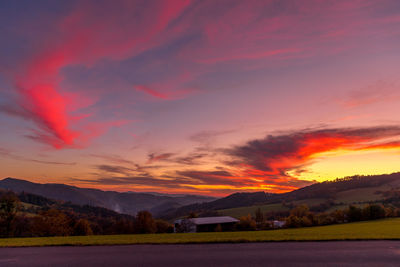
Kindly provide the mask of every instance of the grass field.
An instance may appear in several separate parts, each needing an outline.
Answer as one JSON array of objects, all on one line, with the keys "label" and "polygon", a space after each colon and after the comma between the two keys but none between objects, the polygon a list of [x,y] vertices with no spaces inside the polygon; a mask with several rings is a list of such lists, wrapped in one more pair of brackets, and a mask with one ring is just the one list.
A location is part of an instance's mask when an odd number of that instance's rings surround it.
[{"label": "grass field", "polygon": [[[334,201],[338,203],[344,203],[340,205],[333,206],[326,211],[329,212],[339,209],[346,209],[350,205],[362,206],[361,202],[362,203],[366,204],[369,202],[380,200],[383,198],[381,194],[376,194],[377,191],[387,191],[391,189],[391,187],[387,185],[383,185],[385,186],[370,188],[359,188],[352,190],[343,191],[338,193]],[[283,211],[289,211],[290,209],[284,206],[280,203],[275,204],[270,204],[258,205],[235,208],[218,210],[222,215],[229,216],[237,218],[250,214],[254,216],[257,209],[260,208],[263,213],[274,211],[274,212]],[[303,205],[304,204],[309,207],[316,206],[323,203],[327,201],[326,199],[320,199],[317,198],[313,199],[307,199],[290,202],[293,206]]]},{"label": "grass field", "polygon": [[[222,215],[229,216],[236,218],[240,218],[241,216],[245,216],[249,214],[254,216],[257,209],[260,208],[263,213],[270,212],[275,211],[273,212],[282,211],[287,211],[291,210],[289,208],[284,206],[280,203],[279,203],[274,204],[258,205],[235,208],[218,210],[218,212],[222,214]],[[312,206],[320,204],[326,201],[327,200],[321,199],[304,199],[306,200],[294,201],[292,204],[296,206],[299,205],[305,204],[309,206],[309,207]]]},{"label": "grass field", "polygon": [[356,189],[339,192],[336,197],[336,202],[341,202],[347,204],[355,203],[360,202],[369,202],[383,199],[383,196],[380,194],[376,194],[377,191],[388,191],[392,188],[384,184],[384,186],[371,188],[358,188]]},{"label": "grass field", "polygon": [[191,243],[210,243],[233,242],[256,242],[279,241],[312,241],[335,240],[361,240],[400,239],[400,218],[373,221],[352,223],[336,225],[304,228],[263,231],[239,232],[199,233],[171,234],[122,235],[58,237],[28,238],[8,238],[0,239],[0,247],[41,246],[74,245],[112,245],[135,244],[168,244]]},{"label": "grass field", "polygon": [[263,213],[274,211],[287,211],[290,209],[286,207],[284,207],[281,203],[275,204],[259,205],[251,206],[235,208],[219,210],[217,211],[223,215],[238,218],[242,217],[240,216],[245,216],[249,214],[254,215],[256,210],[260,208]]}]

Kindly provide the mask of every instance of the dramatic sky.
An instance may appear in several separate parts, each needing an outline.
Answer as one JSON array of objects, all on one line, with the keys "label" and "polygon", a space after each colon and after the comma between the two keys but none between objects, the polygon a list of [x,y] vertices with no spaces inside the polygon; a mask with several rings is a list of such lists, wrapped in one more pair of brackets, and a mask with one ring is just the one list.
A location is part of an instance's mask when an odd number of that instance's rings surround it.
[{"label": "dramatic sky", "polygon": [[0,2],[0,178],[13,177],[44,183],[63,183],[106,190],[201,194],[221,196],[240,191],[286,192],[312,183],[346,176],[400,172],[400,0],[362,1],[268,1],[200,0],[58,1],[4,0]]}]

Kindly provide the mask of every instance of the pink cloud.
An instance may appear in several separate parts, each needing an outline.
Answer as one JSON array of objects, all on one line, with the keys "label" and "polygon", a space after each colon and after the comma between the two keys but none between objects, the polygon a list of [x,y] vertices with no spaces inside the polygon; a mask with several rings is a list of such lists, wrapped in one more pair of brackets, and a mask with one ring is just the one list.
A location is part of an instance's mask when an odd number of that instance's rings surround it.
[{"label": "pink cloud", "polygon": [[398,93],[400,87],[396,84],[385,81],[380,80],[368,86],[354,90],[350,91],[347,96],[339,100],[339,104],[347,108],[353,108],[360,107],[368,105],[372,105],[381,102],[385,102],[398,101],[400,97]]},{"label": "pink cloud", "polygon": [[165,93],[164,93],[157,91],[156,90],[143,85],[135,85],[134,88],[139,91],[141,91],[155,98],[164,100],[168,100],[179,99],[184,97],[189,94],[193,93],[196,90],[192,89],[185,89],[173,92]]},{"label": "pink cloud", "polygon": [[202,59],[198,60],[199,63],[212,64],[233,60],[247,60],[264,59],[270,57],[278,56],[283,55],[287,55],[285,56],[295,53],[300,52],[300,49],[294,48],[289,48],[285,49],[279,49],[267,51],[258,52],[250,53],[238,53],[236,54],[218,58],[218,57],[207,59]]},{"label": "pink cloud", "polygon": [[158,98],[166,100],[171,98],[171,96],[164,93],[157,92],[157,91],[146,86],[142,85],[135,85],[135,89],[139,91],[141,91],[156,98]]},{"label": "pink cloud", "polygon": [[170,78],[166,79],[161,82],[154,82],[148,85],[134,85],[134,88],[138,91],[140,91],[157,99],[166,100],[172,100],[184,98],[186,96],[194,93],[199,90],[186,85],[194,79],[195,75],[187,71],[175,76],[171,76]]},{"label": "pink cloud", "polygon": [[[144,1],[139,4],[135,1],[119,1],[115,3],[78,2],[71,12],[57,22],[55,31],[41,41],[43,47],[21,63],[23,69],[13,74],[20,98],[18,102],[22,110],[13,114],[24,113],[23,117],[33,120],[41,136],[47,136],[43,140],[56,139],[59,147],[69,147],[81,142],[87,128],[81,127],[83,120],[87,126],[97,114],[81,111],[93,106],[101,97],[98,92],[87,95],[83,94],[84,88],[74,88],[74,94],[62,87],[65,81],[64,71],[66,67],[81,65],[89,68],[106,59],[117,61],[128,59],[157,47],[179,41],[178,52],[167,53],[171,64],[186,71],[183,75],[177,74],[166,79],[149,82],[132,83],[134,88],[156,99],[166,100],[180,99],[199,90],[193,85],[196,78],[208,72],[213,72],[224,63],[231,67],[234,60],[240,70],[250,70],[267,66],[277,67],[280,62],[287,62],[292,59],[306,59],[316,56],[337,54],[355,48],[361,38],[368,38],[371,32],[378,36],[396,33],[395,24],[399,22],[398,15],[384,14],[371,16],[373,8],[381,6],[373,1],[333,1],[282,2],[278,5],[273,1],[229,1],[223,4],[212,1],[199,1],[192,5],[190,0],[176,0],[172,1]],[[376,101],[367,97],[364,102]]]},{"label": "pink cloud", "polygon": [[[398,22],[398,16],[387,14],[383,16],[372,15],[372,10],[382,6],[374,1],[317,1],[283,2],[278,5],[273,1],[231,1],[229,5],[223,7],[219,6],[213,1],[203,1],[191,10],[190,16],[185,15],[185,23],[190,25],[191,30],[201,32],[203,38],[192,43],[179,52],[180,58],[194,62],[211,64],[236,60],[246,60],[245,67],[249,68],[250,63],[259,65],[259,61],[264,62],[264,66],[272,62],[277,63],[283,60],[340,54],[351,49],[356,49],[360,39],[370,38],[372,32],[378,34],[393,33],[393,27],[384,27]],[[207,14],[207,10],[213,10],[213,16],[205,15],[208,19],[198,20],[200,16]]]},{"label": "pink cloud", "polygon": [[[86,2],[76,7],[73,12],[59,23],[59,32],[55,35],[49,36],[47,40],[42,40],[46,45],[41,52],[36,53],[32,58],[24,62],[24,71],[13,74],[20,98],[19,103],[24,112],[24,117],[32,119],[39,128],[29,135],[32,139],[46,143],[58,149],[66,147],[73,147],[102,133],[106,128],[120,123],[117,122],[87,123],[85,127],[78,127],[81,120],[90,117],[90,114],[79,114],[72,117],[71,113],[94,104],[98,96],[88,97],[80,93],[65,93],[60,86],[64,78],[61,71],[66,66],[80,64],[90,66],[105,58],[112,59],[125,59],[160,44],[161,36],[171,22],[178,17],[189,4],[188,0],[169,2],[159,1],[156,6],[150,5],[143,6],[127,1],[105,6],[91,5]],[[132,25],[146,25],[146,27],[132,27]],[[102,12],[106,9],[106,13]]]}]

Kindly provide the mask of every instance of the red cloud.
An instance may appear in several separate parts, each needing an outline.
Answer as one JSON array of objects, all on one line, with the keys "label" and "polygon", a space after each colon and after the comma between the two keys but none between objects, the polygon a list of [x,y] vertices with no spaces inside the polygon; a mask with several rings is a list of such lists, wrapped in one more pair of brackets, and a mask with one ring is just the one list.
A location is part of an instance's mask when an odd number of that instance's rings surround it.
[{"label": "red cloud", "polygon": [[[255,65],[262,67],[266,64],[276,67],[276,61],[334,53],[350,48],[367,38],[373,33],[377,38],[383,35],[392,35],[399,16],[394,14],[379,15],[371,12],[382,4],[371,1],[352,1],[351,3],[316,1],[282,3],[278,5],[273,1],[227,1],[230,3],[217,3],[213,1],[199,1],[189,7],[191,0],[176,0],[169,1],[123,1],[98,3],[89,1],[81,2],[68,14],[56,23],[54,32],[49,33],[48,37],[39,38],[42,46],[31,58],[25,57],[26,61],[17,65],[23,65],[23,70],[13,74],[16,86],[20,88],[21,106],[37,125],[41,136],[59,140],[59,148],[79,143],[86,130],[80,127],[78,122],[87,119],[90,114],[79,114],[80,109],[94,104],[99,96],[94,96],[85,103],[76,105],[75,101],[83,97],[82,93],[75,93],[75,99],[69,99],[63,86],[65,82],[63,72],[67,66],[82,65],[90,67],[105,59],[114,60],[124,60],[164,44],[168,44],[168,60],[185,70],[190,69],[190,78],[184,79],[178,76],[163,82],[139,83],[134,88],[158,99],[176,99],[197,90],[187,84],[193,80],[194,73],[199,76],[210,71],[216,71],[210,65],[214,63],[225,63],[232,60],[246,60],[246,64],[240,64],[240,69],[251,69]],[[364,102],[375,101],[375,95],[365,98]],[[81,92],[81,88],[75,88],[75,92]]]},{"label": "red cloud", "polygon": [[[33,87],[22,91],[22,93],[27,100],[24,104],[25,109],[30,111],[34,117],[38,118],[38,123],[42,130],[51,132],[57,141],[57,139],[68,145],[72,145],[74,141],[79,135],[79,133],[71,130],[70,131],[68,115],[66,113],[67,107],[67,102],[65,98],[57,92],[53,86],[49,85],[36,85]],[[60,148],[59,145],[52,143],[53,146]]]},{"label": "red cloud", "polygon": [[[19,102],[24,111],[13,113],[17,114],[24,113],[23,117],[32,119],[38,127],[29,137],[51,145],[56,148],[72,147],[102,133],[106,127],[120,123],[117,122],[87,123],[86,127],[79,127],[79,121],[89,116],[88,114],[81,114],[74,117],[69,113],[94,104],[96,97],[84,103],[77,103],[73,101],[84,98],[80,93],[76,93],[74,98],[68,97],[68,94],[62,92],[60,84],[63,79],[61,70],[68,65],[81,64],[89,66],[104,58],[117,59],[125,59],[157,45],[164,39],[160,37],[172,21],[177,18],[190,2],[186,0],[169,2],[161,1],[154,5],[150,3],[139,5],[129,1],[109,4],[105,6],[90,5],[86,2],[76,8],[72,13],[59,23],[59,31],[57,35],[51,36],[42,42],[47,45],[43,50],[24,63],[25,70],[14,75],[14,79],[19,90],[20,98]],[[146,25],[146,27],[131,27],[131,25]]]}]

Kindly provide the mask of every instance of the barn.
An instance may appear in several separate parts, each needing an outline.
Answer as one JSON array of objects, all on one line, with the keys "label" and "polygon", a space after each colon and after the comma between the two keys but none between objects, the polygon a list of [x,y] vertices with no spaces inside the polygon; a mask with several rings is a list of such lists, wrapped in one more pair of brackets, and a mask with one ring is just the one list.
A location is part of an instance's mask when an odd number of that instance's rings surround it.
[{"label": "barn", "polygon": [[174,228],[175,232],[203,232],[226,231],[230,231],[234,230],[235,224],[240,220],[227,216],[219,216],[217,217],[208,217],[196,218],[182,219],[176,220],[174,224]]}]

